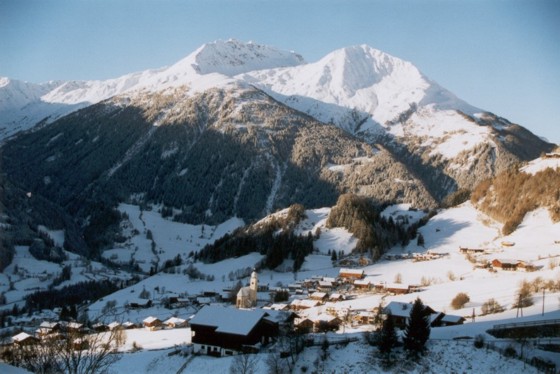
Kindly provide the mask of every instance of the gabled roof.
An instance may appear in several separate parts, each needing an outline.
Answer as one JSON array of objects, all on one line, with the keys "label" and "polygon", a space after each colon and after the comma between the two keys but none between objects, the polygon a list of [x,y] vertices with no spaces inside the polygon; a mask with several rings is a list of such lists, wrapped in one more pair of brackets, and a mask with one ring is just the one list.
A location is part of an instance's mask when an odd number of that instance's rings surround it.
[{"label": "gabled roof", "polygon": [[445,314],[441,321],[443,322],[450,323],[458,323],[465,320],[465,318],[461,316]]},{"label": "gabled roof", "polygon": [[347,274],[360,275],[360,276],[364,274],[364,270],[362,269],[355,269],[345,268],[341,268],[339,272],[339,274]]},{"label": "gabled roof", "polygon": [[35,337],[31,335],[24,332],[22,332],[12,337],[12,340],[15,342],[21,342],[29,338],[36,339]]},{"label": "gabled roof", "polygon": [[[401,317],[410,317],[410,313],[413,307],[413,303],[407,303],[395,301],[391,301],[384,309],[384,313],[391,312],[392,316]],[[431,315],[439,312],[435,312],[430,306],[424,305],[424,310],[427,315]],[[436,316],[429,318],[437,318],[437,314]]]},{"label": "gabled roof", "polygon": [[148,317],[143,320],[144,323],[152,323],[156,321],[161,321],[158,318],[151,316]]},{"label": "gabled roof", "polygon": [[264,310],[241,310],[233,308],[229,308],[218,306],[205,306],[190,320],[191,327],[197,325],[213,327],[216,327],[216,332],[239,335],[248,335],[253,329],[267,314]]},{"label": "gabled roof", "polygon": [[186,320],[176,317],[172,317],[163,322],[166,324],[182,324],[186,322]]}]

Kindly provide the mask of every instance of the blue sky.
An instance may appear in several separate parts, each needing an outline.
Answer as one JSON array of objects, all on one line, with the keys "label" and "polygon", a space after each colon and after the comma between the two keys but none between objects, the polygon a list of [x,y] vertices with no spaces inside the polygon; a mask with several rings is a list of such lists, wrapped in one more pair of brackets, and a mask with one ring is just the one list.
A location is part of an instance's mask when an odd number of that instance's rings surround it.
[{"label": "blue sky", "polygon": [[189,54],[202,44],[216,40],[234,38],[297,51],[310,63],[338,48],[359,44],[367,44],[413,63],[426,75],[471,104],[505,117],[556,143],[560,143],[560,0],[332,0],[196,0],[133,0],[89,1],[0,0],[0,75],[33,82],[41,82],[57,79],[103,79],[116,77],[126,73],[170,65]]}]

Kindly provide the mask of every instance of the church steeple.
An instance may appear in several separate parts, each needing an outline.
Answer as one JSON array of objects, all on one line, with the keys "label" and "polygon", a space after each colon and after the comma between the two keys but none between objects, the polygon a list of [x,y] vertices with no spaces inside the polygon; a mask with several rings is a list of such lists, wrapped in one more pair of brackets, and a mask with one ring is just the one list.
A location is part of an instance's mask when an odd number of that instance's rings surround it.
[{"label": "church steeple", "polygon": [[258,277],[256,271],[254,270],[251,275],[250,284],[250,289],[256,292],[258,289]]}]

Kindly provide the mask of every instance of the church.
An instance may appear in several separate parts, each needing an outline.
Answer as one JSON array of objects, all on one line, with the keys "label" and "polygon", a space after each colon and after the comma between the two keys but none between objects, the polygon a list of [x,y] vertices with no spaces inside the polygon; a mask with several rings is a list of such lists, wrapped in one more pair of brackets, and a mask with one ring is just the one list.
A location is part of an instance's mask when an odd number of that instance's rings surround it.
[{"label": "church", "polygon": [[257,298],[258,280],[256,271],[253,271],[251,275],[250,284],[248,287],[243,287],[238,291],[236,303],[237,308],[252,308],[256,306]]}]

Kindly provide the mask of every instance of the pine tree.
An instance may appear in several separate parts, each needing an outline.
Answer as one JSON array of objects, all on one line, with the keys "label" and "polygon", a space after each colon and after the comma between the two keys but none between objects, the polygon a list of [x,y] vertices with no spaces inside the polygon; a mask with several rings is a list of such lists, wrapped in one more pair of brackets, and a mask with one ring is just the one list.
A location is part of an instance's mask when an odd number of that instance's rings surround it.
[{"label": "pine tree", "polygon": [[332,253],[331,257],[331,261],[337,261],[337,255],[336,251],[333,250]]},{"label": "pine tree", "polygon": [[396,345],[398,340],[397,341],[397,337],[394,323],[390,310],[386,318],[383,323],[380,335],[379,347],[379,351],[383,354],[389,354]]},{"label": "pine tree", "polygon": [[425,310],[426,308],[420,298],[417,298],[412,307],[410,314],[410,318],[406,327],[403,341],[405,348],[411,353],[416,355],[424,351],[426,343],[430,334],[430,322]]}]

